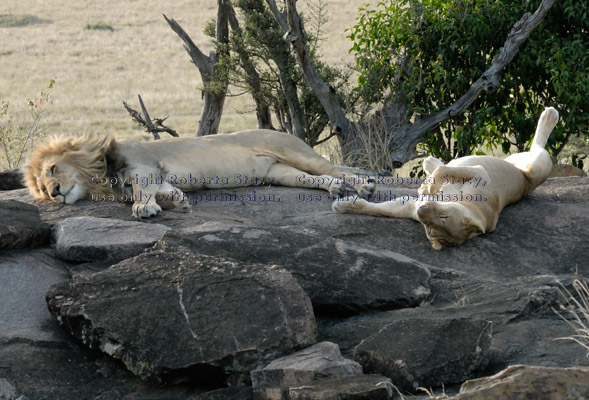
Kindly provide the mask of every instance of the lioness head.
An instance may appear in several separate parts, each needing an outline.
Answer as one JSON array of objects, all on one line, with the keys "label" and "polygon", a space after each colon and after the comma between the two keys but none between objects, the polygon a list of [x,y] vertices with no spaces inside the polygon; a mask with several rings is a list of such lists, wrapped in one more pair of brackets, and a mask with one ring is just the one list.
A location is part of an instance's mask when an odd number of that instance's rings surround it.
[{"label": "lioness head", "polygon": [[109,180],[105,178],[107,173],[106,162],[108,154],[117,143],[111,136],[87,135],[72,137],[55,137],[34,149],[23,171],[26,185],[33,196],[39,199],[46,199],[65,204],[73,204],[77,201],[93,194],[98,195],[108,195],[112,193],[112,189],[104,183]]},{"label": "lioness head", "polygon": [[485,233],[485,228],[480,218],[476,217],[470,209],[462,204],[453,202],[426,202],[418,208],[417,212],[418,220],[424,225],[427,236],[435,250],[439,250],[443,247],[457,246],[468,240]]}]

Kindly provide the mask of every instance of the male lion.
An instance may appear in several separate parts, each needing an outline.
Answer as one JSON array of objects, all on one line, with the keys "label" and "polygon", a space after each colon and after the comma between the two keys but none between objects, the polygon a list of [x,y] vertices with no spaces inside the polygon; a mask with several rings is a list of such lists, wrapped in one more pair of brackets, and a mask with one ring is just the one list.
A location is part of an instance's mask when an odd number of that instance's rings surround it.
[{"label": "male lion", "polygon": [[[117,141],[111,136],[88,135],[73,137],[56,137],[34,150],[24,170],[25,181],[33,196],[40,199],[47,199],[66,204],[72,204],[83,198],[133,201],[132,213],[137,218],[146,218],[158,214],[163,208],[178,211],[188,211],[191,207],[189,200],[182,190],[190,191],[205,188],[229,188],[273,183],[285,186],[324,189],[335,195],[342,195],[346,189],[345,174],[315,152],[301,140],[291,135],[267,130],[254,130],[228,134],[189,138],[172,138],[147,142],[131,141]],[[374,182],[368,178],[354,181],[349,185],[362,197],[368,197],[374,192]]]},{"label": "male lion", "polygon": [[547,108],[540,117],[530,151],[512,155],[503,160],[489,156],[469,156],[453,160],[446,165],[436,158],[428,157],[423,161],[423,168],[427,176],[415,196],[408,201],[394,200],[377,204],[358,199],[350,198],[332,203],[335,212],[347,212],[417,220],[424,225],[426,234],[434,249],[439,250],[444,246],[456,246],[477,236],[494,230],[501,212],[505,206],[517,202],[545,181],[552,171],[552,164],[550,156],[544,148],[549,136],[558,120],[558,112],[553,108]]}]

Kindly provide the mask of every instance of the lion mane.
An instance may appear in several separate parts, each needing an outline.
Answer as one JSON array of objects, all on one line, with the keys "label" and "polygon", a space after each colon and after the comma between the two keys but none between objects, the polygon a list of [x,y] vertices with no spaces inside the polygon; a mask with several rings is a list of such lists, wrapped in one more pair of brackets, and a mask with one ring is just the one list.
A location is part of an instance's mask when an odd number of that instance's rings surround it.
[{"label": "lion mane", "polygon": [[[74,174],[78,184],[83,186],[85,199],[100,198],[112,198],[116,191],[108,183],[109,170],[116,169],[117,162],[112,157],[115,153],[117,143],[114,137],[110,135],[84,134],[77,136],[53,136],[47,142],[37,145],[34,151],[23,169],[25,183],[32,195],[37,199],[51,200],[51,182],[56,174]],[[62,171],[55,169],[64,165],[69,166]],[[72,178],[70,175],[65,178]]]}]

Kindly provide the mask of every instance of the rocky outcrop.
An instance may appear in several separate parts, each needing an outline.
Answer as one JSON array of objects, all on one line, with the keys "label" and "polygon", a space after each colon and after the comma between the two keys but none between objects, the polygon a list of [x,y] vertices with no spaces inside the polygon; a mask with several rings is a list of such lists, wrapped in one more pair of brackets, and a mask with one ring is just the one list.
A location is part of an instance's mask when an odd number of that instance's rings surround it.
[{"label": "rocky outcrop", "polygon": [[[84,201],[71,206],[33,200],[25,189],[0,193],[0,201],[14,200],[28,204],[5,214],[24,215],[38,207],[40,219],[29,226],[51,226],[55,235],[18,250],[0,250],[0,386],[10,397],[98,399],[238,399],[282,397],[291,399],[396,398],[398,389],[411,399],[417,385],[456,394],[462,380],[488,376],[488,387],[507,381],[496,373],[518,364],[555,368],[554,376],[567,373],[566,367],[589,365],[583,349],[573,342],[553,339],[572,335],[572,328],[551,311],[562,301],[561,284],[570,289],[571,281],[589,276],[589,178],[549,179],[526,199],[505,209],[496,230],[457,247],[433,251],[420,224],[412,221],[333,213],[327,193],[270,186],[191,193],[192,213],[166,213],[146,221],[134,221],[129,204]],[[363,375],[325,376],[320,364],[294,370],[291,375],[311,378],[310,384],[295,386],[282,382],[253,389],[249,374],[281,363],[297,351],[312,351],[315,340],[338,345],[344,365],[361,365]],[[376,200],[415,194],[415,188],[379,183]],[[575,379],[559,379],[564,389],[576,394]],[[267,370],[270,376],[291,376],[284,366]],[[549,387],[534,383],[536,399],[552,391]],[[76,251],[66,245],[84,237]],[[202,354],[197,344],[207,338]],[[46,309],[45,292],[54,316]],[[67,329],[58,326],[57,315]]]},{"label": "rocky outcrop", "polygon": [[197,248],[203,253],[218,256],[226,256],[243,261],[252,260],[267,263],[279,263],[293,274],[308,294],[316,311],[343,314],[350,314],[377,309],[413,307],[428,299],[430,295],[429,283],[430,273],[426,265],[396,252],[358,244],[353,241],[331,238],[322,238],[322,230],[312,229],[285,228],[269,226],[252,228],[236,224],[213,225],[206,223],[198,229],[190,228],[168,233],[162,243],[170,247],[180,245],[190,248]]},{"label": "rocky outcrop", "polygon": [[20,169],[11,169],[13,170],[1,171],[0,174],[0,190],[10,190],[26,188],[23,182],[24,178]]},{"label": "rocky outcrop", "polygon": [[39,211],[36,206],[13,200],[0,201],[0,220],[2,223],[0,226],[0,250],[30,247],[34,247],[48,243],[50,229],[49,225],[41,221]]},{"label": "rocky outcrop", "polygon": [[236,385],[249,383],[249,374],[252,369],[288,352],[314,344],[316,340],[316,325],[310,301],[291,274],[280,267],[239,263],[234,261],[195,255],[188,251],[179,249],[174,253],[156,251],[129,259],[91,276],[52,286],[47,295],[49,310],[72,335],[91,348],[96,348],[124,362],[128,369],[141,378],[161,383],[189,381],[207,385]]},{"label": "rocky outcrop", "polygon": [[467,379],[474,377],[486,367],[489,361],[492,330],[492,323],[488,321],[449,319],[405,319],[388,323],[377,332],[361,341],[354,349],[354,356],[364,365],[367,372],[380,374],[390,377],[395,384],[409,391],[415,391],[420,387],[438,387],[449,384],[462,382]]},{"label": "rocky outcrop", "polygon": [[170,228],[160,224],[146,224],[139,222],[114,220],[116,219],[87,217],[68,218],[59,222],[55,225],[52,231],[53,238],[56,243],[56,257],[66,261],[104,261],[114,263],[134,256],[153,246]]},{"label": "rocky outcrop", "polygon": [[274,360],[264,368],[253,370],[251,374],[255,399],[277,400],[300,399],[322,399],[337,398],[343,394],[353,398],[352,394],[359,396],[378,395],[374,391],[376,384],[383,386],[379,388],[386,393],[387,388],[391,388],[390,379],[382,377],[369,377],[363,376],[362,366],[357,362],[343,358],[337,345],[329,342],[322,342],[290,355]]}]

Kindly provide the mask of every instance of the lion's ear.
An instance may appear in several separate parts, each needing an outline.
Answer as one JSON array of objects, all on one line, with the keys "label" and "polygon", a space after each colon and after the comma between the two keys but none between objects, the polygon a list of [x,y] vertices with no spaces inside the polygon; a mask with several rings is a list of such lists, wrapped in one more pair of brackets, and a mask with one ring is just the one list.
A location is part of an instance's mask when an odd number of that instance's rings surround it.
[{"label": "lion's ear", "polygon": [[110,153],[114,148],[116,141],[114,137],[110,135],[103,135],[105,136],[100,136],[100,138],[97,144],[98,148],[98,150],[101,154],[106,155]]},{"label": "lion's ear", "polygon": [[476,236],[480,235],[485,233],[485,227],[482,222],[468,217],[465,217],[462,221],[464,228],[469,234],[469,235]]},{"label": "lion's ear", "polygon": [[104,157],[111,153],[116,145],[116,141],[114,137],[110,135],[102,135],[95,134],[84,137],[80,137],[78,142],[75,144],[79,145],[79,150],[80,150],[88,154],[99,155]]}]

